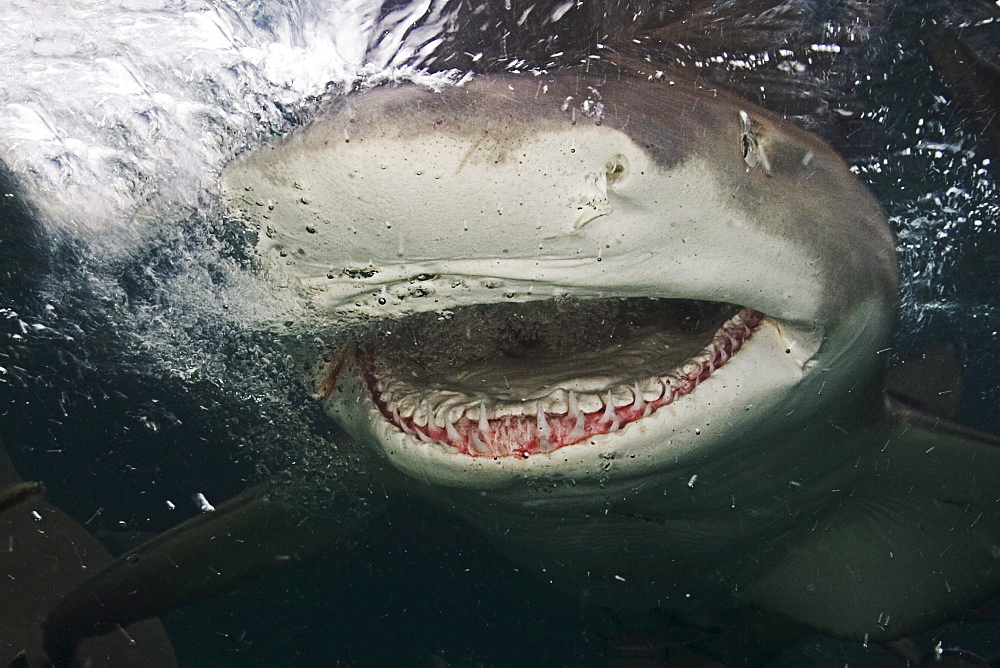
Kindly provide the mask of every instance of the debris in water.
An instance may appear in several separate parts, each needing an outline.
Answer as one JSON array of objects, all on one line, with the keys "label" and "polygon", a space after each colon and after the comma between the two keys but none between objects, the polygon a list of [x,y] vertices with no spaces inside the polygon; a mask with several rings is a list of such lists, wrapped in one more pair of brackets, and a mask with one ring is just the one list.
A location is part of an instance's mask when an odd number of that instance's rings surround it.
[{"label": "debris in water", "polygon": [[200,511],[204,513],[214,512],[215,508],[206,498],[203,494],[199,492],[193,495],[192,498],[195,503],[199,508]]}]

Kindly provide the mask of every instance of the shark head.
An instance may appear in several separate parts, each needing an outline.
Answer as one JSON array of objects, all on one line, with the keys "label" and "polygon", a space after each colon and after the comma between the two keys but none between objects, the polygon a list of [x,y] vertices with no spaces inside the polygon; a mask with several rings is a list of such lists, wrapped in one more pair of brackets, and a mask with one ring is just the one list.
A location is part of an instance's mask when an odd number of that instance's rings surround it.
[{"label": "shark head", "polygon": [[385,86],[338,98],[310,124],[232,164],[223,175],[223,191],[233,210],[259,231],[258,251],[267,272],[286,289],[290,307],[282,317],[305,330],[327,331],[331,323],[365,320],[370,335],[333,350],[312,382],[327,411],[410,476],[438,485],[483,491],[546,478],[598,481],[611,458],[624,482],[737,448],[742,441],[795,432],[810,420],[864,400],[894,320],[897,285],[894,243],[880,207],[839,157],[817,137],[737,98],[677,81],[606,80],[565,73],[558,75],[483,76],[438,91],[412,84]]}]

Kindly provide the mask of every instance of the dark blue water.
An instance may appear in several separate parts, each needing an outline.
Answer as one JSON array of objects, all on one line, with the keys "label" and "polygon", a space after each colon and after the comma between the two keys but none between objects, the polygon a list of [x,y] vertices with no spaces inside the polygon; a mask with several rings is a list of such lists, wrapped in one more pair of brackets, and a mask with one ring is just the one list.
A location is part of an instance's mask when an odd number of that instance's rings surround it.
[{"label": "dark blue water", "polygon": [[[13,196],[0,203],[0,433],[25,479],[45,480],[48,498],[118,551],[197,513],[189,497],[200,490],[216,503],[323,448],[338,434],[292,376],[282,343],[236,316],[250,299],[240,279],[254,272],[248,239],[202,187],[237,149],[303,121],[324,86],[266,78],[245,61],[220,59],[207,64],[223,73],[192,86],[191,100],[225,99],[193,121],[165,103],[136,125],[110,126],[103,115],[69,105],[51,117],[59,151],[40,138],[33,153],[28,131],[17,136],[21,148],[5,153]],[[606,665],[603,640],[615,630],[608,616],[519,571],[461,521],[408,500],[371,518],[369,528],[327,555],[290,567],[240,591],[163,616],[183,666],[300,665]],[[953,344],[965,380],[957,419],[963,424],[1000,434],[1000,294],[995,286],[1000,249],[997,157],[936,78],[920,39],[924,5],[895,4],[851,91],[862,109],[849,136],[830,133],[881,201],[898,236],[903,285],[900,329],[888,354],[906,360],[939,343]],[[277,57],[268,63],[311,62],[328,54],[324,40],[311,41],[295,28],[317,19],[317,4],[260,3],[242,16],[258,48],[269,40],[302,48],[294,57]],[[109,176],[108,207],[96,212],[95,196],[78,200],[80,221],[58,205],[72,188],[99,189],[100,178],[87,179],[86,153],[62,152],[82,129],[94,128],[94,145],[113,137],[119,157]],[[885,650],[810,636],[786,651],[775,665],[830,663],[891,666]],[[922,639],[996,653],[994,626],[963,623],[935,629]],[[51,78],[18,90],[8,69],[6,109],[61,98]],[[203,141],[213,148],[190,164],[173,167],[156,149],[159,133],[181,147]],[[574,28],[561,36],[567,48],[596,50],[596,32]],[[175,88],[191,74],[180,69],[175,77],[146,82],[184,100]],[[532,46],[509,17],[510,50]],[[433,68],[464,62],[440,52],[420,62]],[[159,194],[178,201],[168,214],[146,208]],[[73,23],[47,37],[57,47]],[[18,43],[26,59],[47,57]],[[111,233],[91,229],[106,215]],[[413,25],[435,25],[431,10]],[[334,80],[336,72],[315,73],[315,81]],[[154,15],[169,19],[172,8],[164,4]],[[27,21],[15,29],[27,36],[34,29]],[[591,15],[568,15],[579,27]],[[398,8],[386,6],[373,13],[385,17]],[[502,61],[493,43],[482,50]],[[656,629],[663,620],[646,619],[643,625]],[[4,129],[24,129],[7,117]]]}]

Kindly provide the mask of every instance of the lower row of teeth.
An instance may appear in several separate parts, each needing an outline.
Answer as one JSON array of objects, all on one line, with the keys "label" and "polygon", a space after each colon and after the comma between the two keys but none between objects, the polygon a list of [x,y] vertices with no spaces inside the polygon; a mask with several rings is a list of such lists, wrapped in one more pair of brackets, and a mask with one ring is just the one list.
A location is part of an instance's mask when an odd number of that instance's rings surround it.
[{"label": "lower row of teeth", "polygon": [[672,374],[617,387],[602,394],[584,393],[558,388],[544,398],[489,408],[484,401],[475,402],[471,397],[454,393],[433,405],[428,399],[416,400],[412,395],[396,400],[380,391],[381,383],[372,383],[373,396],[382,413],[404,432],[424,442],[440,444],[453,451],[482,456],[526,455],[547,452],[585,440],[590,437],[616,431],[691,392],[734,354],[750,336],[763,317],[759,312],[745,309],[726,322],[703,352]]}]

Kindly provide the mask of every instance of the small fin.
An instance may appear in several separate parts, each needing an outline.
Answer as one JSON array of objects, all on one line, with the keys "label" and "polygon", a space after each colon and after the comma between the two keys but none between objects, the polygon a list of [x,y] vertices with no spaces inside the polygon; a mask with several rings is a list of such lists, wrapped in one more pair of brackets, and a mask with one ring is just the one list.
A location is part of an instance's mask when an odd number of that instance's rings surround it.
[{"label": "small fin", "polygon": [[202,598],[236,589],[246,581],[329,546],[361,526],[369,515],[358,510],[360,493],[354,490],[323,505],[319,512],[310,512],[288,498],[290,493],[275,482],[267,482],[250,489],[206,513],[185,522],[130,551],[67,595],[49,615],[44,626],[46,652],[56,666],[72,664],[75,646],[81,639],[110,631],[120,625],[151,617]]},{"label": "small fin", "polygon": [[870,447],[858,463],[859,478],[853,490],[842,490],[839,504],[808,529],[788,538],[779,559],[743,593],[751,603],[788,616],[831,635],[857,640],[887,641],[913,635],[987,598],[1000,589],[1000,439],[922,414],[889,399],[886,420],[861,434]]}]

